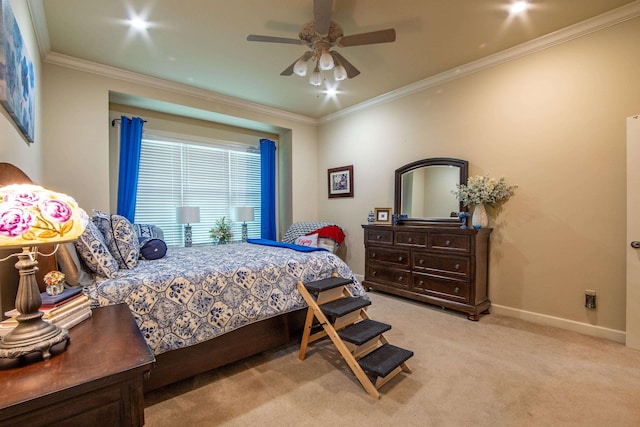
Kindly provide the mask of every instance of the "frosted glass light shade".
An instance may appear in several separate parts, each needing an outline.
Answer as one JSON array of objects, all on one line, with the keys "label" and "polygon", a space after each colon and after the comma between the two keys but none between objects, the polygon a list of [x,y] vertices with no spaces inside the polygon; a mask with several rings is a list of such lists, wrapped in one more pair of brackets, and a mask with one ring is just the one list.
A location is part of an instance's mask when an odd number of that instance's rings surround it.
[{"label": "frosted glass light shade", "polygon": [[310,77],[310,84],[316,86],[320,86],[322,83],[322,79],[323,81],[322,75],[317,66],[312,73]]},{"label": "frosted glass light shade", "polygon": [[182,206],[176,208],[177,223],[181,224],[200,223],[200,208],[192,206]]},{"label": "frosted glass light shade", "polygon": [[307,73],[307,61],[304,60],[304,57],[301,58],[297,60],[293,69],[294,73],[300,76],[305,76]]},{"label": "frosted glass light shade", "polygon": [[36,245],[48,243],[62,243],[76,240],[83,232],[89,220],[85,211],[79,207],[76,201],[71,197],[61,193],[57,193],[36,185],[26,184],[15,184],[0,188],[0,247],[13,248],[31,247]]},{"label": "frosted glass light shade", "polygon": [[334,80],[339,81],[345,80],[347,77],[347,73],[345,68],[341,65],[337,65],[334,69]]},{"label": "frosted glass light shade", "polygon": [[328,51],[324,51],[321,55],[319,61],[319,66],[321,70],[329,70],[333,68],[334,66],[334,61],[331,55]]}]

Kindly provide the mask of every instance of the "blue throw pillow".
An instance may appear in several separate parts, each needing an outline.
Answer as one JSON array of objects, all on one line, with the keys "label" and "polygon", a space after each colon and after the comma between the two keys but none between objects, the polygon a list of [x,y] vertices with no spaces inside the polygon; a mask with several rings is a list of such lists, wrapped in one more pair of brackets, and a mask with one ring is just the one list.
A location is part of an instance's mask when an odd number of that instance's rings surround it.
[{"label": "blue throw pillow", "polygon": [[159,239],[148,239],[140,249],[140,254],[142,258],[149,260],[155,260],[164,257],[167,251],[167,245],[163,240]]}]

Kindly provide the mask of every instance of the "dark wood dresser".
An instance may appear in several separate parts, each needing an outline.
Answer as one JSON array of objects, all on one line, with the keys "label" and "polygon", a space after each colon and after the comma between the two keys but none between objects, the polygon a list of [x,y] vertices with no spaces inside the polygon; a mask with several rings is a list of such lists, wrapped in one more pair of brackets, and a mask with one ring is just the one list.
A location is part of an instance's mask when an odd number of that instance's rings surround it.
[{"label": "dark wood dresser", "polygon": [[143,377],[151,369],[155,359],[140,332],[128,307],[122,304],[94,309],[91,317],[70,330],[70,342],[67,349],[45,361],[40,360],[21,366],[12,366],[9,359],[0,359],[0,382],[4,390],[0,395],[0,426],[143,426],[144,420]]},{"label": "dark wood dresser", "polygon": [[462,229],[455,227],[419,226],[363,225],[365,250],[365,275],[363,286],[368,289],[378,290],[467,313],[470,320],[479,320],[479,314],[489,310],[491,304],[488,298],[488,261],[490,229]]}]

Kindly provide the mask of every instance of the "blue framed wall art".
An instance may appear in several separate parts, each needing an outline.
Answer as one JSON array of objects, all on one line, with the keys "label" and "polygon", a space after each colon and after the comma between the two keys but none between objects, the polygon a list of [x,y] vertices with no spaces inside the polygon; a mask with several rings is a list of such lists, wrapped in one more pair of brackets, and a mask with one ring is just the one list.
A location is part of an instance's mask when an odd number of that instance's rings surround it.
[{"label": "blue framed wall art", "polygon": [[34,143],[35,90],[35,81],[34,68],[25,46],[16,20],[8,0],[2,0],[0,4],[0,13],[2,18],[0,22],[0,102],[12,118],[29,143]]}]

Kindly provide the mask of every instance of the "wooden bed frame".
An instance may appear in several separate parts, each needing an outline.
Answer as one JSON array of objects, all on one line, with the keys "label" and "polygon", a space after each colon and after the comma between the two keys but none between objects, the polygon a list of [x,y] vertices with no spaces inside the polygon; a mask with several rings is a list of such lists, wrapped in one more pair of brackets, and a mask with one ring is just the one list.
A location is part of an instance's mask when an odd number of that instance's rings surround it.
[{"label": "wooden bed frame", "polygon": [[[147,392],[262,352],[288,343],[295,339],[300,339],[306,315],[306,309],[301,309],[250,324],[202,343],[158,355],[154,366],[144,384],[144,391]],[[18,274],[12,263],[0,263],[0,290],[9,290],[0,297],[0,304],[3,308],[3,312],[13,307],[18,280]],[[8,163],[0,163],[0,187],[11,184],[33,182],[20,169]],[[57,268],[54,257],[39,257],[40,275]],[[15,287],[7,286],[7,283],[15,283]],[[74,345],[72,339],[70,345]]]}]

